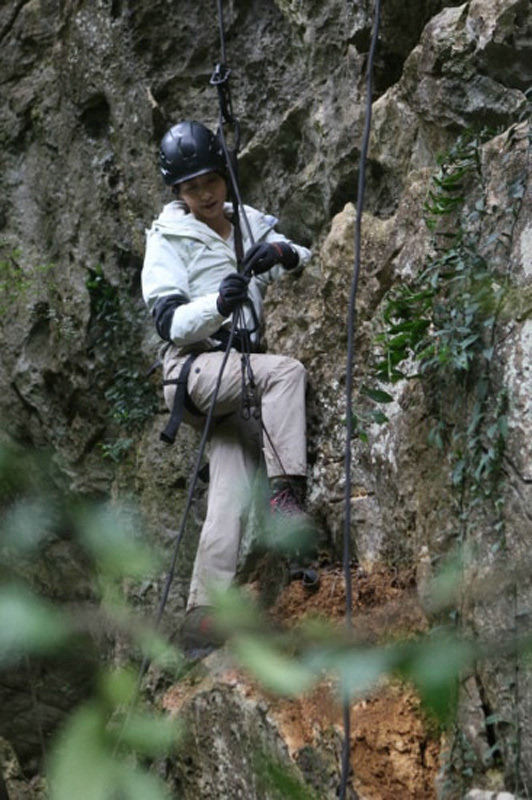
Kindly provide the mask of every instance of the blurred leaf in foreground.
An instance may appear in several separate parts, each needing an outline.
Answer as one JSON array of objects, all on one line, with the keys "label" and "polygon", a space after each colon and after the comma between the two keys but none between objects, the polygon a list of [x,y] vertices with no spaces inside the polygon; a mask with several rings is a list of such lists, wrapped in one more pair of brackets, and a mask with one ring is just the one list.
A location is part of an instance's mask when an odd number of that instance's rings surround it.
[{"label": "blurred leaf in foreground", "polygon": [[81,708],[69,721],[53,753],[50,764],[50,772],[51,800],[71,800],[76,797],[85,800],[109,800],[113,797],[119,797],[123,800],[167,800],[168,796],[162,785],[155,777],[139,771],[134,765],[114,758],[112,754],[113,742],[105,728],[105,719],[97,705],[92,703]]},{"label": "blurred leaf in foreground", "polygon": [[38,597],[19,585],[13,584],[0,588],[0,666],[5,667],[17,662],[23,656],[49,653],[64,644],[71,634],[66,617],[48,602]]},{"label": "blurred leaf in foreground", "polygon": [[80,517],[80,531],[81,541],[96,560],[99,570],[109,577],[118,578],[127,576],[136,577],[144,577],[156,568],[157,562],[153,549],[143,542],[135,526],[135,521],[124,512],[102,506],[89,508]]},{"label": "blurred leaf in foreground", "polygon": [[163,783],[139,766],[139,758],[156,758],[174,750],[179,740],[180,727],[176,721],[152,712],[148,713],[133,707],[136,691],[136,679],[133,671],[121,670],[105,675],[100,679],[98,696],[80,708],[68,721],[56,743],[50,759],[48,772],[51,786],[51,800],[71,800],[77,796],[86,800],[108,800],[115,797],[121,800],[167,800],[168,796]]}]

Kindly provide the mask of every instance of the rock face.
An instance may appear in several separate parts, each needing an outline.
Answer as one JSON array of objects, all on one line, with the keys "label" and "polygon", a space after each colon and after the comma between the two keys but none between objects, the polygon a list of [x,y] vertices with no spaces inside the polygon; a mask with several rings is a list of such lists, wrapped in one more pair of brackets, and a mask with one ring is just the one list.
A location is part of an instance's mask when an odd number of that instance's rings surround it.
[{"label": "rock face", "polygon": [[[527,569],[532,508],[531,361],[532,198],[530,188],[530,115],[526,93],[532,82],[532,7],[527,0],[471,0],[460,5],[439,0],[394,0],[384,3],[375,71],[371,137],[367,169],[355,342],[355,394],[361,412],[372,410],[360,387],[370,381],[391,290],[419,283],[421,274],[441,256],[444,233],[461,259],[479,256],[497,307],[485,317],[478,369],[468,387],[456,380],[439,381],[437,368],[422,378],[378,387],[390,394],[385,425],[368,416],[364,437],[353,440],[352,551],[366,568],[383,561],[396,567],[415,565],[422,552],[437,566],[460,544],[463,560],[459,622],[491,643],[529,633],[531,592]],[[157,143],[170,122],[189,117],[217,126],[217,97],[208,80],[221,54],[216,9],[188,0],[177,3],[116,0],[18,0],[0,8],[0,58],[4,101],[0,110],[0,260],[1,314],[0,412],[4,433],[26,446],[54,449],[58,483],[70,491],[96,497],[135,495],[155,539],[170,555],[195,451],[196,435],[186,431],[171,451],[157,440],[166,418],[156,377],[146,378],[158,346],[138,292],[145,230],[168,197],[155,169]],[[241,123],[240,179],[244,201],[279,214],[281,229],[315,251],[306,275],[273,287],[268,299],[269,349],[299,356],[309,370],[310,504],[333,550],[340,553],[343,530],[347,308],[353,270],[356,187],[365,108],[365,69],[372,27],[372,5],[315,0],[236,0],[226,5],[227,62],[231,68],[234,111]],[[532,686],[521,655],[508,644],[498,658],[480,665],[465,683],[458,738],[475,755],[474,770],[481,781],[488,768],[503,775],[505,790],[532,792]],[[453,192],[452,215],[441,215],[439,233],[426,225],[430,180],[460,136],[470,129],[483,132],[468,151],[473,166]],[[194,541],[202,511],[202,487],[168,610],[170,628],[183,607]],[[506,429],[499,481],[491,493],[463,480],[497,458],[496,430]],[[491,406],[483,405],[473,424],[481,361],[490,365],[484,375]],[[154,578],[144,595],[148,609],[157,602],[162,579]],[[446,425],[439,449],[426,442],[439,422]]]}]

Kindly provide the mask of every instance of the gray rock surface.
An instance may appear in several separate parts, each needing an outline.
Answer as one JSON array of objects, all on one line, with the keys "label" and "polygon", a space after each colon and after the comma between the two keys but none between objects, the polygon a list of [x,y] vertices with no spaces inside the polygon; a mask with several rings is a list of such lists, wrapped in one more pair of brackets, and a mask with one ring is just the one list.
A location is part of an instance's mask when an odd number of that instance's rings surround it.
[{"label": "gray rock surface", "polygon": [[[131,379],[127,395],[142,404],[141,386],[156,355],[156,340],[138,294],[145,231],[167,196],[155,168],[157,144],[169,122],[191,116],[216,126],[218,100],[208,80],[220,55],[216,13],[193,1],[21,0],[0,7],[0,69],[3,101],[0,107],[0,346],[0,420],[7,435],[27,447],[53,448],[57,484],[84,497],[135,497],[156,542],[170,558],[198,438],[187,431],[170,451],[157,440],[166,415],[160,398],[157,411],[126,430],[116,421],[116,381],[119,368]],[[438,159],[466,128],[488,126],[493,129],[480,148],[477,174],[464,188],[464,217],[495,282],[509,281],[509,298],[494,327],[492,386],[509,397],[501,518],[488,508],[476,508],[463,542],[475,555],[465,570],[463,621],[476,634],[496,642],[502,633],[530,633],[529,539],[532,514],[531,356],[532,200],[530,189],[530,125],[525,94],[532,82],[532,7],[528,0],[473,0],[459,5],[438,0],[393,0],[384,4],[375,75],[372,128],[362,233],[355,364],[356,388],[367,375],[387,291],[420,275],[432,253],[431,235],[424,222],[427,189]],[[227,48],[235,112],[242,124],[241,187],[245,201],[279,214],[281,229],[314,249],[315,257],[305,276],[279,282],[268,297],[269,349],[297,355],[309,370],[309,503],[333,552],[341,549],[344,491],[346,315],[353,266],[356,189],[364,114],[365,70],[372,23],[371,3],[347,4],[332,0],[237,0],[226,5]],[[366,568],[383,560],[396,567],[413,564],[427,550],[436,567],[455,545],[457,506],[447,454],[427,445],[434,399],[425,383],[403,380],[393,386],[388,425],[368,427],[366,443],[355,439],[352,482],[352,550]],[[503,654],[478,666],[473,696],[464,693],[461,726],[478,756],[477,771],[493,766],[487,751],[496,752],[508,790],[532,792],[532,689],[524,658]],[[200,487],[164,625],[173,632],[183,607],[205,489]],[[0,731],[29,765],[37,756],[38,742],[24,731],[8,734],[0,710]],[[65,541],[58,556],[65,584],[76,581],[77,557]],[[149,576],[141,597],[148,613],[156,608],[165,576]],[[45,690],[52,728],[65,709],[54,688],[57,674]],[[11,687],[2,682],[0,707],[9,716]],[[30,571],[29,578],[52,597],[56,589]],[[482,197],[485,214],[473,214]],[[228,749],[228,739],[220,732],[220,747]]]}]

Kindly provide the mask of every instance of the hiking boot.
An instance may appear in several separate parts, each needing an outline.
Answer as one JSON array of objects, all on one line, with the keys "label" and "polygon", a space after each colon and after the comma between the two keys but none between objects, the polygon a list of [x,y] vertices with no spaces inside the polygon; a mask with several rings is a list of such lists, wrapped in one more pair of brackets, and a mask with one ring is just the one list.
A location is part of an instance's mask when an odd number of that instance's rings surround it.
[{"label": "hiking boot", "polygon": [[208,655],[216,649],[223,645],[225,638],[215,624],[211,606],[197,606],[187,611],[180,631],[179,642],[186,659],[201,659]]},{"label": "hiking boot", "polygon": [[293,492],[289,487],[276,489],[271,494],[269,503],[270,507],[270,511],[274,514],[282,514],[290,516],[293,516],[297,514],[304,514],[304,510],[301,504]]},{"label": "hiking boot", "polygon": [[281,514],[291,517],[299,514],[306,516],[304,509],[304,504],[305,484],[303,478],[275,479],[271,481],[271,489],[269,505],[272,514]]},{"label": "hiking boot", "polygon": [[270,505],[270,510],[274,526],[275,547],[283,552],[288,559],[289,579],[301,580],[304,588],[309,591],[316,591],[319,586],[319,576],[316,570],[308,568],[315,550],[316,529],[313,522],[304,509],[304,500],[306,484],[305,479],[300,477],[282,479],[274,479],[271,484]]}]

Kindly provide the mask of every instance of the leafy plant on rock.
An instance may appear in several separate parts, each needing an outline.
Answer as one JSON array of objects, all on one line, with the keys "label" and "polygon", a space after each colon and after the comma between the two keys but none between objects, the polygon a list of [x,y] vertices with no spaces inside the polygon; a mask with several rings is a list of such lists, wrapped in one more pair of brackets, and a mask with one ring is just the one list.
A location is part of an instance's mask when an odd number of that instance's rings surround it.
[{"label": "leafy plant on rock", "polygon": [[[434,420],[428,441],[449,456],[453,486],[483,498],[492,497],[496,505],[507,431],[507,396],[504,388],[498,388],[493,378],[494,356],[497,343],[497,324],[508,296],[509,284],[505,277],[494,274],[479,247],[481,224],[486,212],[481,173],[480,150],[482,143],[494,134],[490,131],[478,133],[468,132],[462,135],[449,153],[440,159],[438,172],[434,175],[425,206],[425,221],[432,234],[432,255],[419,276],[393,289],[388,296],[382,315],[383,331],[375,337],[380,356],[373,365],[373,377],[382,384],[418,378],[423,380],[427,396],[433,400]],[[480,195],[470,208],[467,204],[467,188],[472,189],[475,181],[480,185]]]},{"label": "leafy plant on rock", "polygon": [[[508,433],[508,393],[500,374],[497,351],[501,343],[501,324],[509,309],[524,309],[523,298],[518,301],[508,275],[493,267],[490,256],[497,251],[510,252],[515,226],[526,191],[527,173],[518,174],[507,186],[508,205],[500,217],[504,223],[490,236],[486,236],[491,210],[488,206],[481,157],[482,146],[493,137],[493,131],[467,132],[461,135],[450,152],[441,158],[429,190],[425,207],[425,221],[431,233],[431,255],[420,274],[390,291],[382,315],[382,329],[376,338],[379,355],[372,368],[378,387],[416,378],[422,382],[433,420],[428,440],[447,459],[455,513],[455,535],[463,556],[479,543],[478,531],[482,528],[490,543],[490,561],[498,551],[506,559],[504,455]],[[519,784],[520,731],[518,685],[515,681],[515,786]],[[448,765],[451,782],[458,779],[462,791],[472,773],[469,761],[466,770]],[[515,125],[507,134],[503,164],[520,133]],[[451,613],[458,631],[462,627],[461,603]],[[495,737],[490,757],[498,754],[502,743]],[[509,580],[506,591],[515,598],[515,585]],[[488,732],[495,732],[487,714],[486,725]],[[459,740],[462,734],[456,727],[455,738]],[[381,403],[374,389],[373,399]],[[384,402],[395,399],[390,393]],[[505,560],[505,569],[514,570]]]}]

